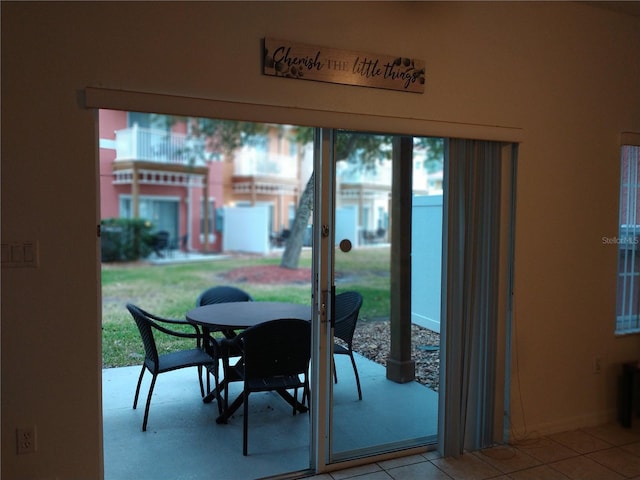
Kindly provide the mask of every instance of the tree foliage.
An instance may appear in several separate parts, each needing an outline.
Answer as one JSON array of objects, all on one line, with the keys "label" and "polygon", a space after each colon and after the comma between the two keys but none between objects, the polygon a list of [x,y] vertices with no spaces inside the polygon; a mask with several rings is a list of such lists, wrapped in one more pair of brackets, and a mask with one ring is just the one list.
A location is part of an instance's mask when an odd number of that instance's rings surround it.
[{"label": "tree foliage", "polygon": [[[346,161],[357,165],[364,170],[374,170],[391,156],[392,135],[376,135],[367,133],[346,131],[340,131],[335,140],[335,155],[336,161]],[[313,207],[315,175],[312,174],[301,196],[289,237],[280,263],[280,267],[293,269],[297,268],[305,232]],[[424,137],[416,137],[415,146],[426,151],[426,159],[424,166],[428,172],[432,173],[442,168],[442,163],[444,142],[442,138]],[[299,143],[306,144],[313,141],[313,128],[301,127],[296,130],[296,138]]]}]

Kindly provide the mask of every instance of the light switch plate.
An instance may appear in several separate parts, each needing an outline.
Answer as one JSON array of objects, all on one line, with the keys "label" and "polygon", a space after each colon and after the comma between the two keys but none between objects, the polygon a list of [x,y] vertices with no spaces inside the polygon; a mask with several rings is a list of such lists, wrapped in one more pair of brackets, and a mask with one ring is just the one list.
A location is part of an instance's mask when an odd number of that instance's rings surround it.
[{"label": "light switch plate", "polygon": [[9,242],[1,244],[1,264],[2,268],[7,267],[37,267],[39,262],[39,256],[38,241],[25,241],[23,242]]}]

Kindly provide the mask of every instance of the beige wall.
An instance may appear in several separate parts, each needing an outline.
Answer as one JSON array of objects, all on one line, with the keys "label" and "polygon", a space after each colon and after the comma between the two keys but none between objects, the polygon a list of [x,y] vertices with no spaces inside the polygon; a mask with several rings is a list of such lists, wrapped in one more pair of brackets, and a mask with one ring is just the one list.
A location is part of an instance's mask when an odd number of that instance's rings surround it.
[{"label": "beige wall", "polygon": [[[601,236],[616,236],[619,133],[640,130],[640,24],[638,19],[575,3],[342,3],[228,3],[2,2],[2,242],[39,240],[40,267],[2,270],[2,438],[2,478],[101,478],[100,333],[100,293],[96,230],[98,221],[97,154],[94,111],[83,108],[83,89],[90,86],[292,108],[265,112],[276,121],[286,120],[441,135],[513,136],[522,139],[518,177],[514,346],[517,354],[512,388],[514,430],[550,432],[614,419],[615,387],[619,362],[640,356],[640,337],[613,338],[616,248],[602,245]],[[260,40],[264,35],[352,50],[424,58],[428,76],[424,95],[265,77],[260,74]],[[15,427],[36,424],[39,453],[15,455]],[[592,356],[604,357],[604,373],[592,375]],[[245,107],[232,110],[260,115],[266,110]]]}]

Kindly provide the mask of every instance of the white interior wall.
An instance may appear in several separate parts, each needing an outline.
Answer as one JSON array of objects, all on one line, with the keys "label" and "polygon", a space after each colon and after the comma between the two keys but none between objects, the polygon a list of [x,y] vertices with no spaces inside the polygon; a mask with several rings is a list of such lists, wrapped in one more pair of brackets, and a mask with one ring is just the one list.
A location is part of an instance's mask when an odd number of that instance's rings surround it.
[{"label": "white interior wall", "polygon": [[[619,363],[638,357],[640,336],[613,337],[616,263],[616,248],[601,245],[602,236],[616,236],[619,133],[640,130],[640,20],[577,2],[254,2],[1,2],[2,131],[1,229],[3,242],[38,241],[38,268],[3,268],[1,316],[2,478],[101,478],[101,358],[99,241],[95,235],[99,209],[96,113],[84,107],[86,87],[159,94],[130,97],[112,92],[110,108],[150,110],[164,104],[165,113],[224,114],[233,118],[438,136],[459,136],[501,139],[508,135],[522,140],[519,151],[513,346],[519,360],[513,371],[519,377],[511,395],[513,431],[553,432],[613,418]],[[424,95],[261,76],[260,39],[267,36],[345,49],[422,58],[428,67]],[[35,455],[15,455],[15,428],[36,424],[39,450]],[[594,354],[603,357],[603,373],[594,376],[591,365]]]}]

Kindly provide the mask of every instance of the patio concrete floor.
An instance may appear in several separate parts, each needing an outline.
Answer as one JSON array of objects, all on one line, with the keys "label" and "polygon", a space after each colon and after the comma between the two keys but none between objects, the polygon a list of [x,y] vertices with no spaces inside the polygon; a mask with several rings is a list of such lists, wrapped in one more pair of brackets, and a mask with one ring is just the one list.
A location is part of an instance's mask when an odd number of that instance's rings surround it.
[{"label": "patio concrete floor", "polygon": [[[103,369],[103,413],[105,480],[153,479],[190,480],[247,480],[306,470],[309,464],[309,447],[310,417],[306,414],[292,415],[292,409],[277,394],[259,393],[250,395],[249,434],[249,456],[242,456],[242,408],[234,414],[226,425],[215,424],[218,408],[215,402],[204,404],[199,396],[196,368],[162,374],[158,377],[150,409],[147,432],[141,431],[145,403],[151,375],[146,372],[137,409],[131,409],[140,366]],[[352,369],[348,357],[339,355],[336,359],[339,381],[334,387],[334,452],[350,451],[365,452],[381,444],[412,445],[436,442],[438,393],[415,382],[399,384],[386,380],[384,367],[360,356],[355,357],[362,382],[363,400],[359,402]],[[230,386],[231,400],[241,391],[239,382]]]}]

